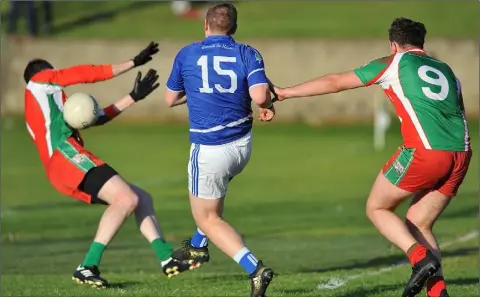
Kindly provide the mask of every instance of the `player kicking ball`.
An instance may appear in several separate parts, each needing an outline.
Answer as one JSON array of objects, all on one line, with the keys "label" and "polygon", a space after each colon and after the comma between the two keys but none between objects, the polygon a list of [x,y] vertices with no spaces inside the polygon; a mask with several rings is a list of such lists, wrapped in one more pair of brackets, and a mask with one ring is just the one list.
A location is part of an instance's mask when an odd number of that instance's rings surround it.
[{"label": "player kicking ball", "polygon": [[237,262],[251,276],[251,297],[263,297],[275,273],[255,257],[245,245],[241,237],[222,217],[225,198],[229,182],[245,168],[250,158],[252,146],[252,100],[260,107],[260,120],[269,121],[275,116],[263,60],[258,51],[247,45],[236,43],[232,37],[237,27],[237,9],[231,4],[217,4],[208,10],[204,27],[206,38],[201,42],[191,44],[181,49],[174,60],[172,72],[167,82],[166,103],[171,107],[186,103],[189,111],[191,148],[188,169],[191,211],[199,230],[187,241],[182,249],[175,251],[173,257],[195,267],[209,260],[208,238],[226,254]]},{"label": "player kicking ball", "polygon": [[[426,283],[428,297],[448,297],[445,281],[442,275],[440,261],[441,255],[437,241],[432,231],[435,222],[457,192],[467,172],[472,152],[470,147],[468,130],[465,115],[461,87],[451,68],[445,63],[428,55],[424,50],[424,42],[427,28],[421,23],[403,18],[394,20],[389,30],[389,42],[392,55],[371,62],[364,66],[348,72],[327,75],[292,87],[275,89],[279,100],[284,100],[289,98],[328,94],[375,84],[380,85],[394,105],[401,122],[403,144],[384,166],[376,179],[369,195],[366,208],[367,215],[382,235],[406,253],[413,267],[413,271],[403,293],[402,297],[412,297],[419,294]],[[406,223],[393,212],[404,200],[414,196],[406,215]]]},{"label": "player kicking ball", "polygon": [[[158,45],[153,42],[130,61],[121,64],[107,65],[81,65],[63,69],[55,69],[49,62],[39,59],[30,61],[25,69],[24,78],[27,85],[25,91],[25,114],[27,129],[39,152],[40,158],[45,167],[48,180],[59,192],[89,204],[103,204],[108,205],[100,221],[94,241],[84,259],[73,274],[73,279],[79,283],[86,284],[99,288],[108,287],[108,282],[100,276],[99,267],[103,252],[127,218],[133,213],[141,232],[150,243],[162,267],[163,272],[169,277],[175,276],[181,272],[189,269],[189,266],[170,257],[174,248],[163,239],[155,214],[152,199],[149,193],[138,187],[127,182],[111,167],[84,148],[82,140],[78,132],[67,125],[62,115],[63,105],[68,99],[62,88],[68,86],[83,83],[92,83],[110,79],[151,60],[153,55],[158,52]],[[156,71],[152,69],[142,78],[139,72],[132,91],[126,96],[101,111],[96,125],[103,125],[137,102],[145,98],[159,86]]]}]

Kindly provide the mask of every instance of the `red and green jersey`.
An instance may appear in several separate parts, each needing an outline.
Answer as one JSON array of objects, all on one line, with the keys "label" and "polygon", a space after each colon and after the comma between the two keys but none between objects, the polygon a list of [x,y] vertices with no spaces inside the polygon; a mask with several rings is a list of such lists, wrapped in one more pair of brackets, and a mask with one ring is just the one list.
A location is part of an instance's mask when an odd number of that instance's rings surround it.
[{"label": "red and green jersey", "polygon": [[69,68],[57,70],[53,69],[44,70],[34,75],[27,85],[25,92],[25,116],[27,129],[39,152],[40,158],[45,167],[57,146],[73,134],[73,130],[67,125],[63,117],[63,104],[68,99],[63,90],[63,87],[76,84],[85,83],[93,83],[97,81],[107,80],[113,77],[112,69],[111,65],[80,65]]},{"label": "red and green jersey", "polygon": [[392,101],[401,122],[401,129],[405,147],[412,148],[420,147],[428,149],[455,151],[468,151],[470,147],[468,129],[464,109],[460,83],[449,66],[445,63],[429,56],[423,50],[414,49],[409,51],[378,59],[354,70],[356,74],[366,86],[377,84],[381,86],[388,98]]}]

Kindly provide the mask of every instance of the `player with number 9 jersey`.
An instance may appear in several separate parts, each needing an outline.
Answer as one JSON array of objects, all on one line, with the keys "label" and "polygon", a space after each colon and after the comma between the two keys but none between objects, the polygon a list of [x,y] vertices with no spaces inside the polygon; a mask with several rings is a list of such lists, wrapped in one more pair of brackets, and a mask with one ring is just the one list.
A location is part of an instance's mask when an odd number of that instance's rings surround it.
[{"label": "player with number 9 jersey", "polygon": [[[305,83],[289,88],[274,88],[279,100],[284,100],[289,98],[328,94],[364,86],[380,85],[394,106],[401,122],[403,144],[383,167],[372,188],[367,203],[367,214],[369,218],[383,235],[407,254],[413,267],[412,275],[404,290],[403,297],[412,297],[418,294],[426,283],[428,297],[449,297],[440,267],[440,251],[431,227],[447,206],[451,198],[455,196],[467,173],[472,154],[460,82],[450,67],[446,63],[428,55],[424,49],[426,29],[422,23],[399,17],[392,24],[389,30],[389,43],[392,55],[373,61],[351,71],[323,76]],[[397,217],[393,210],[410,196],[415,196],[406,215],[407,225]]]},{"label": "player with number 9 jersey", "polygon": [[452,151],[469,151],[469,145],[468,130],[464,114],[460,83],[449,66],[445,63],[426,54],[424,50],[415,48],[401,53],[375,60],[362,67],[353,70],[366,86],[377,84],[381,86],[388,97],[392,102],[400,119],[403,138],[405,147]]},{"label": "player with number 9 jersey", "polygon": [[[380,85],[394,106],[401,123],[401,130],[403,138],[403,145],[391,159],[384,166],[384,174],[392,183],[407,191],[414,192],[431,188],[437,186],[437,190],[449,196],[455,196],[468,166],[468,162],[464,162],[458,172],[449,181],[439,186],[437,182],[450,173],[454,158],[470,160],[470,141],[464,108],[460,82],[446,63],[427,55],[423,49],[414,48],[409,50],[383,58],[375,60],[362,67],[355,69],[354,72],[365,86],[376,84]],[[458,154],[453,152],[467,152]]]},{"label": "player with number 9 jersey", "polygon": [[253,121],[251,103],[256,103],[260,109],[260,119],[268,121],[273,118],[274,111],[263,59],[259,51],[250,46],[236,42],[232,36],[236,31],[237,10],[232,4],[223,3],[215,5],[208,10],[204,26],[206,38],[202,41],[191,44],[181,49],[175,58],[170,76],[167,81],[166,104],[171,107],[186,103],[189,114],[191,147],[188,168],[188,183],[192,212],[198,228],[193,237],[185,242],[184,247],[174,253],[174,258],[191,263],[193,268],[209,260],[207,244],[209,239],[225,253],[239,263],[251,277],[251,297],[263,297],[273,275],[273,271],[256,258],[245,245],[240,235],[222,219],[224,201],[230,181],[244,169],[249,161],[252,148],[252,138],[251,133]]}]

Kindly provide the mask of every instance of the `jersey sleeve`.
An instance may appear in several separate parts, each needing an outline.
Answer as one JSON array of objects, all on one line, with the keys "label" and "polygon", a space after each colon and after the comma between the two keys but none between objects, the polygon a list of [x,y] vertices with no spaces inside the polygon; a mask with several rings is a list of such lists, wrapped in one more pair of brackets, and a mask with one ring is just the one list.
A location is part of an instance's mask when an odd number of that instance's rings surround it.
[{"label": "jersey sleeve", "polygon": [[247,46],[245,53],[245,61],[247,72],[247,79],[249,88],[256,85],[263,84],[268,84],[268,80],[266,76],[264,63],[263,58],[259,52],[259,51],[252,47]]},{"label": "jersey sleeve", "polygon": [[92,83],[110,79],[114,77],[112,67],[109,63],[105,65],[80,65],[62,69],[52,69],[43,71],[34,76],[31,80],[37,83],[42,83],[63,86],[61,87],[84,83]]},{"label": "jersey sleeve", "polygon": [[353,71],[366,87],[374,84],[381,84],[385,80],[384,75],[391,64],[393,60],[393,56],[388,56],[378,59],[374,60],[361,67],[354,69]]},{"label": "jersey sleeve", "polygon": [[182,49],[177,55],[174,60],[171,72],[169,77],[166,83],[166,87],[171,91],[176,92],[180,92],[184,91],[184,83],[182,75],[182,58],[183,54],[182,53]]}]

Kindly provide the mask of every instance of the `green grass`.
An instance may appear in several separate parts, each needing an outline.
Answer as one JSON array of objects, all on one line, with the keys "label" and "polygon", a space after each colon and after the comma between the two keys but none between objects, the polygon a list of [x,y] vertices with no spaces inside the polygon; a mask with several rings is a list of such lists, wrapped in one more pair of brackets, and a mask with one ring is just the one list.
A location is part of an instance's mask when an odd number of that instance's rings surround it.
[{"label": "green grass", "polygon": [[[249,1],[237,3],[239,14],[239,23],[238,38],[315,38],[319,37],[334,38],[385,38],[389,25],[394,18],[400,16],[412,18],[424,22],[428,30],[428,38],[440,37],[453,38],[477,38],[479,33],[478,28],[478,1],[412,1],[321,1],[317,2],[299,1]],[[153,39],[176,38],[197,39],[202,38],[203,21],[189,21],[173,16],[168,2],[145,2],[138,4],[131,1],[100,1],[90,2],[64,1],[54,3],[55,24],[60,31],[55,35],[59,37],[80,38],[112,38],[131,39],[138,38]],[[98,15],[94,22],[86,22],[92,15]],[[8,5],[5,1],[2,5],[2,11],[6,11]],[[70,26],[76,23],[84,24],[77,26]]]},{"label": "green grass", "polygon": [[[389,132],[385,152],[374,152],[371,148],[371,127],[339,127],[315,128],[299,125],[272,125],[258,124],[255,128],[254,152],[248,168],[232,182],[227,200],[225,218],[238,228],[255,254],[279,273],[269,291],[269,296],[372,297],[399,297],[410,272],[406,266],[378,275],[364,276],[352,280],[338,290],[318,291],[316,285],[329,279],[376,271],[406,258],[379,236],[364,214],[366,196],[378,170],[401,142],[397,126]],[[70,279],[71,273],[81,261],[90,243],[103,207],[97,206],[90,207],[57,194],[48,183],[34,147],[29,139],[23,122],[19,119],[7,120],[2,124],[1,158],[2,271],[1,296],[209,296],[248,296],[249,282],[241,268],[212,246],[212,261],[199,270],[171,280],[163,276],[149,246],[138,233],[133,219],[128,221],[106,253],[101,267],[105,277],[116,286],[112,289],[100,291],[74,284]],[[111,164],[128,179],[146,188],[155,198],[157,213],[168,239],[177,246],[194,231],[194,226],[188,206],[186,169],[189,146],[187,135],[188,128],[184,125],[126,124],[120,122],[85,132],[86,146]],[[471,123],[475,154],[470,171],[457,197],[437,223],[436,231],[441,242],[450,241],[477,229],[478,191],[477,124]],[[444,268],[451,296],[471,297],[478,296],[478,239],[451,245],[444,250]]]}]

